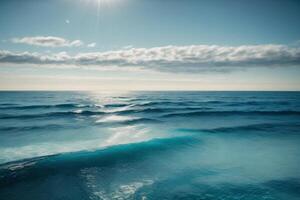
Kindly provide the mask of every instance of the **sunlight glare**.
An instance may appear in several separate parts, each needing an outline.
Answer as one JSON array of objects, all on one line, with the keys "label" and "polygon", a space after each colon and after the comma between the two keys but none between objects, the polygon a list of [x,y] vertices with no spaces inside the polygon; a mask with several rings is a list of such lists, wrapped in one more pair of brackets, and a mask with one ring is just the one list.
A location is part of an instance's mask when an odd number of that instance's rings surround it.
[{"label": "sunlight glare", "polygon": [[88,7],[96,8],[97,10],[97,20],[98,22],[100,18],[100,14],[104,11],[108,9],[110,9],[116,6],[117,5],[121,5],[119,4],[125,0],[80,0],[80,3],[83,4],[88,5]]}]

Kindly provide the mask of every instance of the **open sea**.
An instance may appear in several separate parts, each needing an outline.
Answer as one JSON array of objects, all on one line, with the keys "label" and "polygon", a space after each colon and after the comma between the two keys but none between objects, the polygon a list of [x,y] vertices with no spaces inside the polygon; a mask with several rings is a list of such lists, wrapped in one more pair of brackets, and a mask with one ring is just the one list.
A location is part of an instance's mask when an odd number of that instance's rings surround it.
[{"label": "open sea", "polygon": [[300,200],[300,92],[130,92],[124,93],[104,92],[0,92],[0,200],[164,200]]}]

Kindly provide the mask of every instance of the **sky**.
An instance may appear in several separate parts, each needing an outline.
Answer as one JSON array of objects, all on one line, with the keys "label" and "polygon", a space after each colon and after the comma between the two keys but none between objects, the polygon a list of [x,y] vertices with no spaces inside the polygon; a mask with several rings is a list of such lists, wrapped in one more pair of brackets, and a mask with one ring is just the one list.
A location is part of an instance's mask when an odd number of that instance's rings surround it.
[{"label": "sky", "polygon": [[300,1],[294,0],[129,0],[0,0],[0,90],[296,90],[300,90]]}]

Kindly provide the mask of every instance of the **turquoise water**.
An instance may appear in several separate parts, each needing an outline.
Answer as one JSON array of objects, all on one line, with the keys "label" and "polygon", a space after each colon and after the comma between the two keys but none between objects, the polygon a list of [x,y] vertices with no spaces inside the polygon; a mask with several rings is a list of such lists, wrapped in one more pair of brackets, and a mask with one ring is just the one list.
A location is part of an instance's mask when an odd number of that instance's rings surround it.
[{"label": "turquoise water", "polygon": [[296,92],[139,92],[117,93],[75,92],[0,92],[0,200],[17,199],[70,199],[74,200],[81,199],[139,199],[143,200],[182,199],[230,200],[234,199],[253,200],[276,200],[295,200],[300,198],[300,93]]}]

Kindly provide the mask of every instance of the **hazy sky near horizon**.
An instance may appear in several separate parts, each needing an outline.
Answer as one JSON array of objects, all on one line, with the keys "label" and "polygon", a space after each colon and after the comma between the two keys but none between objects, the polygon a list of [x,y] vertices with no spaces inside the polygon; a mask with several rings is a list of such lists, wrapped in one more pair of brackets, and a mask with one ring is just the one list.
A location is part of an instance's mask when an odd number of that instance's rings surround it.
[{"label": "hazy sky near horizon", "polygon": [[293,0],[177,0],[28,0],[0,0],[0,90],[7,90],[300,90],[300,1]]}]

